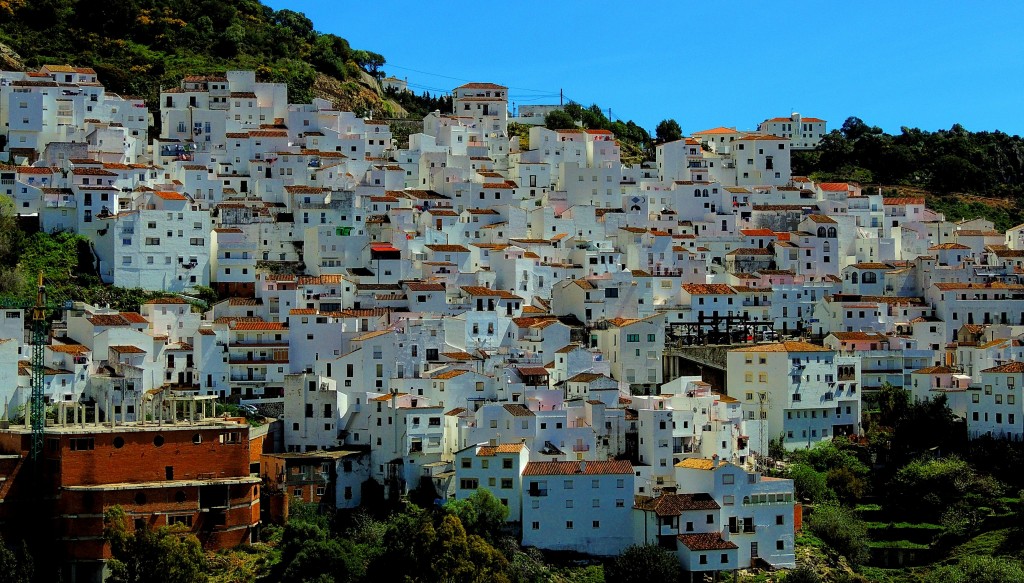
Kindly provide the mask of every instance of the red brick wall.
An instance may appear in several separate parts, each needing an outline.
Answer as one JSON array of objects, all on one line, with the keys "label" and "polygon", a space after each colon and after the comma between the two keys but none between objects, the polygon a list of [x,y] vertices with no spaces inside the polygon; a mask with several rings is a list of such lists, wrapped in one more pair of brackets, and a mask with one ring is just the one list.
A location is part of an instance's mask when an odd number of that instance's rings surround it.
[{"label": "red brick wall", "polygon": [[[106,484],[125,482],[162,481],[167,479],[166,466],[172,466],[174,480],[248,476],[249,471],[250,445],[247,435],[248,428],[171,430],[155,428],[145,431],[105,432],[94,434],[95,450],[71,451],[70,441],[78,436],[52,435],[47,438],[44,454],[47,459],[59,460],[59,482],[62,486]],[[239,435],[238,443],[219,443],[220,435],[233,432]],[[52,439],[60,439],[60,450],[54,451],[52,447]],[[163,445],[157,446],[153,440],[163,437]],[[201,436],[201,443],[193,444],[193,437]]]},{"label": "red brick wall", "polygon": [[[222,523],[214,524],[213,513],[200,511],[200,487],[158,483],[168,481],[167,466],[173,467],[173,481],[248,477],[252,455],[247,427],[223,428],[209,427],[181,429],[153,426],[140,431],[133,427],[120,431],[101,430],[95,433],[64,434],[50,433],[46,437],[43,459],[47,486],[55,490],[42,506],[34,505],[32,520],[47,514],[57,519],[51,523],[63,553],[54,560],[91,560],[109,557],[109,546],[102,540],[104,511],[119,505],[134,519],[143,520],[152,528],[167,525],[168,514],[192,516],[192,531],[208,550],[229,548],[249,541],[250,535],[260,519],[260,484],[226,484],[228,505]],[[29,471],[8,475],[17,463],[1,464],[8,472],[6,503],[0,506],[0,525],[15,527],[26,519],[32,477]],[[31,436],[0,431],[0,453],[27,453]],[[93,437],[94,449],[71,451],[71,439]],[[120,484],[118,488],[99,488],[87,491],[64,489],[70,486],[98,486]],[[220,436],[232,432],[236,438],[233,443],[221,443]],[[139,482],[157,482],[144,488],[123,485]],[[157,446],[154,439],[162,437],[162,444]]]}]

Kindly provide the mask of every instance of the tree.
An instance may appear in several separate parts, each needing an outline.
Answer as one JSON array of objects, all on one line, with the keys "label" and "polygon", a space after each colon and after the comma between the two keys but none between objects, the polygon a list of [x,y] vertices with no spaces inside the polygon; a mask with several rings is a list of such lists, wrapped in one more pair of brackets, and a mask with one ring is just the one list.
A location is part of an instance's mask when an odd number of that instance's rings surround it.
[{"label": "tree", "polygon": [[656,126],[656,133],[657,141],[663,143],[678,140],[682,138],[682,129],[676,120],[672,119],[664,119]]},{"label": "tree", "polygon": [[365,573],[365,562],[362,549],[351,541],[344,539],[331,539],[327,540],[308,540],[301,544],[297,553],[286,566],[279,580],[283,583],[303,583],[309,581],[317,581],[323,583],[353,583],[363,580]]},{"label": "tree", "polygon": [[834,499],[835,493],[829,488],[826,474],[817,470],[812,466],[803,462],[795,462],[788,468],[788,477],[793,480],[796,496],[801,499],[816,503]]},{"label": "tree", "polygon": [[807,525],[810,531],[834,550],[845,557],[854,565],[860,564],[868,559],[868,538],[866,525],[850,510],[833,503],[828,503],[816,507],[807,520]]},{"label": "tree", "polygon": [[573,129],[577,127],[575,121],[567,112],[559,110],[553,110],[545,116],[545,127],[550,130],[569,129]]},{"label": "tree", "polygon": [[110,542],[112,557],[109,563],[112,574],[110,581],[117,583],[142,583],[152,581],[155,574],[159,574],[160,583],[191,583],[207,581],[207,561],[201,545],[196,537],[183,531],[183,527],[176,528],[164,527],[153,529],[145,525],[140,529],[133,529],[132,521],[121,507],[115,506],[104,513],[104,536]]},{"label": "tree", "polygon": [[509,509],[486,488],[479,488],[465,500],[450,500],[445,506],[446,511],[458,517],[467,533],[478,535],[491,542],[496,540],[509,514]]},{"label": "tree", "polygon": [[681,568],[679,562],[673,554],[656,545],[633,545],[628,547],[617,557],[605,566],[605,582],[610,583],[646,583],[652,581],[668,583],[679,581],[681,577]]},{"label": "tree", "polygon": [[948,509],[960,506],[961,515],[966,511],[988,505],[991,500],[999,498],[1003,492],[1003,485],[993,478],[977,474],[970,464],[954,456],[948,458],[925,460],[914,460],[898,470],[887,486],[886,506],[895,515],[913,520],[938,522]]},{"label": "tree", "polygon": [[28,552],[27,545],[23,542],[18,546],[16,551],[12,551],[4,542],[0,537],[0,580],[11,583],[32,583],[34,574],[34,566],[32,557]]},{"label": "tree", "polygon": [[846,467],[840,467],[827,470],[826,479],[827,487],[834,492],[835,496],[840,502],[851,505],[857,503],[863,496],[867,488],[867,481]]}]

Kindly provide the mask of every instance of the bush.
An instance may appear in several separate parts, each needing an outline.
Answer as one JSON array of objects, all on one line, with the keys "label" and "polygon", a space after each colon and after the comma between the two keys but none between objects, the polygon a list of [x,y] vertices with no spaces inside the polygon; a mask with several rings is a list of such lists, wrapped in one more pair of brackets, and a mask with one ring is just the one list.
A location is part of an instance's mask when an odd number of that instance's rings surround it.
[{"label": "bush", "polygon": [[680,580],[681,572],[681,566],[673,554],[655,545],[633,545],[628,547],[617,557],[605,566],[605,583],[647,583],[653,581],[661,583],[672,583]]},{"label": "bush", "polygon": [[806,565],[802,565],[788,573],[783,581],[786,583],[820,583],[821,579],[813,568]]},{"label": "bush", "polygon": [[850,563],[855,565],[863,563],[868,557],[868,540],[866,524],[862,521],[850,510],[839,505],[830,503],[816,507],[807,520],[808,529],[828,546],[838,553],[846,557]]},{"label": "bush", "polygon": [[835,498],[835,493],[829,488],[826,474],[817,470],[807,463],[798,462],[791,465],[788,471],[788,478],[793,480],[797,497],[801,499],[816,503],[826,502]]},{"label": "bush", "polygon": [[1024,569],[1019,561],[1003,557],[996,558],[989,556],[965,556],[957,564],[944,566],[934,570],[926,578],[927,583],[1024,583]]},{"label": "bush", "polygon": [[949,508],[961,506],[966,509],[977,509],[986,502],[1000,497],[1003,490],[1002,484],[988,476],[979,476],[967,462],[955,457],[926,460],[915,460],[900,469],[889,484],[888,508],[894,513],[917,521],[938,522]]}]

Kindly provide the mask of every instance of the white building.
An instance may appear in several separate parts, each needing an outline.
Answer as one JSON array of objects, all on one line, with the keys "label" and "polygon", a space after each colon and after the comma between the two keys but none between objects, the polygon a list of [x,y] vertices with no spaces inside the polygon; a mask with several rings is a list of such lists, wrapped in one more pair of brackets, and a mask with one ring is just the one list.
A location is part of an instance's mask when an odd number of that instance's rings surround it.
[{"label": "white building", "polygon": [[594,555],[616,555],[634,542],[632,526],[633,469],[628,461],[570,461],[566,462],[529,462],[523,473],[523,545],[548,550],[572,551]]},{"label": "white building", "polygon": [[727,394],[741,401],[745,418],[763,420],[763,435],[752,436],[751,449],[765,453],[769,440],[781,439],[787,449],[809,447],[820,441],[827,441],[838,435],[856,434],[860,432],[860,359],[856,357],[838,357],[833,350],[801,341],[787,341],[778,343],[752,346],[730,350],[727,357]]}]

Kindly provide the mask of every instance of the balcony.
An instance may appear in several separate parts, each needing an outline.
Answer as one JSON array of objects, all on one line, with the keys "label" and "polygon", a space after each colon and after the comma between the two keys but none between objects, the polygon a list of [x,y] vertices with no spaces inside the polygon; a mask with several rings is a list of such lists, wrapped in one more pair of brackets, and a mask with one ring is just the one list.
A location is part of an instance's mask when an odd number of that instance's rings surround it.
[{"label": "balcony", "polygon": [[230,381],[234,383],[264,383],[268,380],[266,375],[254,375],[250,376],[246,375],[230,375]]},{"label": "balcony", "polygon": [[590,451],[590,444],[574,444],[571,449],[575,452],[586,452]]},{"label": "balcony", "polygon": [[548,488],[530,488],[527,492],[528,496],[533,497],[546,497],[548,494]]}]

